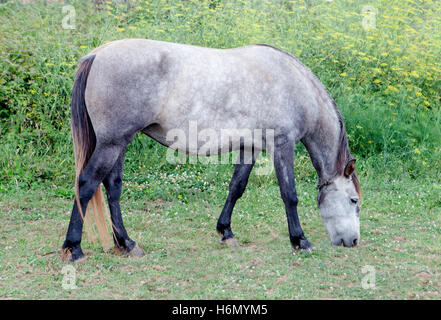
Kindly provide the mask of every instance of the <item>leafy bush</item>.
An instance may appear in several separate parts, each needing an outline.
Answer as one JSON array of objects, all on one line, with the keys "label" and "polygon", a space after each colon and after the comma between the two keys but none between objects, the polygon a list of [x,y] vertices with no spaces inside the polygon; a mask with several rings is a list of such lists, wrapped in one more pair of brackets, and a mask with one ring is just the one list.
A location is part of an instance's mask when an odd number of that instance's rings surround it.
[{"label": "leafy bush", "polygon": [[[0,179],[1,183],[28,186],[34,183],[46,182],[61,185],[72,185],[74,173],[70,127],[70,94],[77,61],[92,49],[106,42],[124,38],[145,38],[221,48],[228,48],[254,43],[267,43],[292,53],[308,66],[320,78],[337,102],[345,120],[353,153],[366,159],[381,159],[381,161],[366,161],[382,170],[400,167],[393,174],[409,174],[436,173],[440,170],[441,112],[441,18],[439,1],[371,1],[371,6],[366,9],[364,1],[292,1],[200,0],[167,1],[130,1],[123,3],[106,1],[101,5],[95,5],[89,1],[72,1],[76,14],[75,29],[62,29],[61,24],[66,15],[62,10],[62,4],[51,2],[22,3],[11,1],[0,5],[1,56],[0,61]],[[145,137],[137,137],[129,147],[127,167],[134,177],[141,163],[147,169],[161,169],[167,172],[208,169],[201,165],[171,167],[164,163],[164,149]],[[363,28],[363,21],[368,21],[371,28]],[[375,28],[370,9],[375,11]]]}]

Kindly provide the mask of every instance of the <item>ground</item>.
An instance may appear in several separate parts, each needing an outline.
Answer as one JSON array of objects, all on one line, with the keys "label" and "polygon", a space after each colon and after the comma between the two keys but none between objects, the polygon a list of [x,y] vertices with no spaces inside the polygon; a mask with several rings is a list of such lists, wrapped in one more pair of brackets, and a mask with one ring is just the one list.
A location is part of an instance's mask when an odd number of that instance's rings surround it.
[{"label": "ground", "polygon": [[[289,243],[286,219],[277,184],[271,181],[267,184],[259,177],[252,175],[248,188],[236,207],[233,217],[233,229],[241,245],[238,249],[220,244],[215,225],[227,193],[227,183],[214,186],[215,192],[201,192],[195,187],[193,196],[178,197],[175,201],[155,200],[141,192],[136,199],[127,192],[123,195],[122,204],[123,214],[128,232],[147,252],[143,258],[130,258],[110,252],[105,253],[100,246],[84,239],[83,248],[88,259],[84,264],[74,264],[77,289],[63,290],[64,263],[58,255],[66,232],[72,200],[65,196],[59,196],[58,187],[53,185],[45,190],[34,190],[14,193],[10,191],[0,202],[1,241],[8,244],[0,248],[0,298],[65,299],[69,298],[82,299],[261,299],[361,299],[441,299],[440,228],[439,199],[431,196],[440,190],[438,183],[422,180],[382,181],[373,177],[362,176],[363,206],[361,213],[361,242],[357,248],[332,247],[315,203],[316,192],[313,182],[299,181],[298,185],[300,218],[306,235],[316,248],[311,254],[293,252]],[[129,191],[132,182],[127,181],[125,185]],[[229,169],[220,177],[227,179]]]}]

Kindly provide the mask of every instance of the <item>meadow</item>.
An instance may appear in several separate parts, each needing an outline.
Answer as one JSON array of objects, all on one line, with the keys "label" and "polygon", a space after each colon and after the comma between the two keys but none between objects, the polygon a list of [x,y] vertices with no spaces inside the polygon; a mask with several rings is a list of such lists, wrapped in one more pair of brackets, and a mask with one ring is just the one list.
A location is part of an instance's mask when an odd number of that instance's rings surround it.
[{"label": "meadow", "polygon": [[[181,299],[260,299],[441,299],[441,5],[439,1],[404,0],[400,1],[312,0],[305,1],[261,0],[104,1],[100,5],[84,0],[65,2],[0,1],[0,298],[5,299]],[[171,164],[166,161],[164,148],[144,135],[138,135],[128,148],[121,202],[124,220],[130,236],[146,250],[146,257],[134,259],[103,251],[99,243],[85,240],[83,245],[88,261],[75,267],[77,289],[63,290],[66,263],[58,256],[66,231],[74,196],[75,175],[70,127],[70,95],[77,62],[92,49],[107,42],[125,38],[144,38],[220,48],[228,48],[255,43],[270,44],[292,53],[315,73],[336,101],[345,121],[352,153],[357,157],[357,169],[362,187],[361,240],[357,248],[331,247],[316,204],[316,173],[303,146],[299,144],[296,149],[295,169],[299,201],[299,216],[306,234],[316,249],[310,253],[293,252],[290,246],[284,209],[275,175],[263,176],[252,174],[245,194],[237,203],[231,224],[242,247],[236,248],[222,246],[214,228],[227,194],[233,165]]]}]

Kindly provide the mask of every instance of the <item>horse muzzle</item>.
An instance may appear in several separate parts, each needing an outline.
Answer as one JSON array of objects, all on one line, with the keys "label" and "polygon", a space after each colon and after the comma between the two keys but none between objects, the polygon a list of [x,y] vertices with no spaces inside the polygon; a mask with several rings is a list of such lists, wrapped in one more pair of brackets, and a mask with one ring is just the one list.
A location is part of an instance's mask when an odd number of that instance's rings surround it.
[{"label": "horse muzzle", "polygon": [[353,237],[343,238],[338,238],[335,240],[333,240],[331,241],[332,245],[337,246],[343,245],[345,247],[354,247],[358,245],[359,241],[359,236],[351,236]]}]

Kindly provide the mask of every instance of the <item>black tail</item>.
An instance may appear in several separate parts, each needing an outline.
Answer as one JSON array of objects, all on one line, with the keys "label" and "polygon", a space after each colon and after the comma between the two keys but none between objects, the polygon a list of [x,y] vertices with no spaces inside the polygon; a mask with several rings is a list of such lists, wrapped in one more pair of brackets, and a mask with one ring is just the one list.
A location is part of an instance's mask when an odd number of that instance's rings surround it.
[{"label": "black tail", "polygon": [[[96,136],[89,116],[87,110],[85,100],[85,93],[88,77],[95,55],[88,55],[80,63],[76,74],[72,93],[71,106],[71,117],[73,141],[75,155],[76,177],[75,187],[76,199],[80,214],[83,220],[85,216],[81,207],[79,198],[78,177],[86,166],[96,147]],[[111,246],[112,241],[107,228],[105,214],[105,210],[103,204],[104,199],[101,187],[99,186],[95,194],[89,202],[88,209],[92,208],[94,218],[103,247]],[[89,213],[87,216],[90,217]]]},{"label": "black tail", "polygon": [[95,55],[85,57],[80,64],[76,74],[72,93],[71,106],[71,114],[72,130],[75,153],[75,158],[77,173],[79,175],[86,165],[94,150],[96,145],[96,138],[89,115],[86,108],[85,99],[85,91],[89,72],[95,57]]}]

